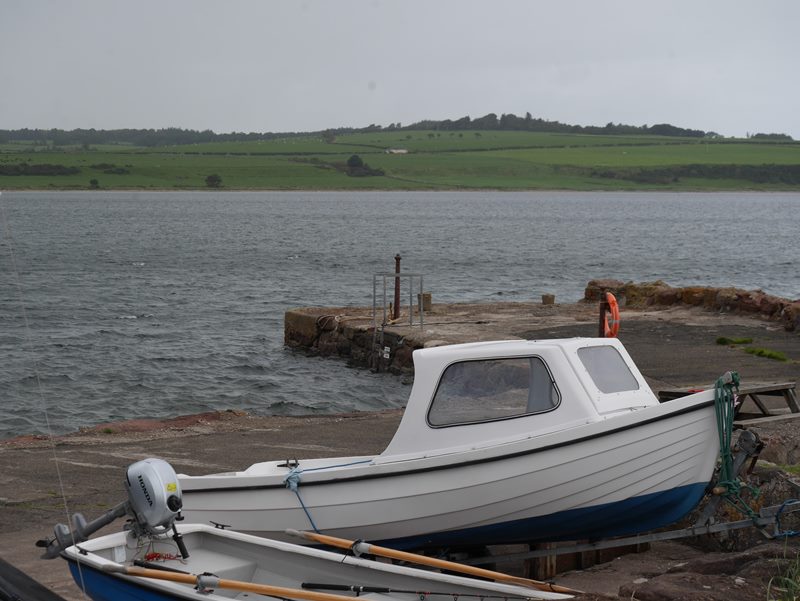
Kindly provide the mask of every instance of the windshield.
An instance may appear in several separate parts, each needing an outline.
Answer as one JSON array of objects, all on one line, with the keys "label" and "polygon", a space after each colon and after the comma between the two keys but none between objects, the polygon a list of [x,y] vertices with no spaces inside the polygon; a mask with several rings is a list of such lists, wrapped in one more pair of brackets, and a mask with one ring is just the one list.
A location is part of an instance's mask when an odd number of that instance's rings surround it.
[{"label": "windshield", "polygon": [[539,357],[524,357],[461,362],[451,365],[446,369],[441,379],[428,414],[428,424],[437,427],[509,418],[552,410],[559,402],[559,394],[547,368]]}]

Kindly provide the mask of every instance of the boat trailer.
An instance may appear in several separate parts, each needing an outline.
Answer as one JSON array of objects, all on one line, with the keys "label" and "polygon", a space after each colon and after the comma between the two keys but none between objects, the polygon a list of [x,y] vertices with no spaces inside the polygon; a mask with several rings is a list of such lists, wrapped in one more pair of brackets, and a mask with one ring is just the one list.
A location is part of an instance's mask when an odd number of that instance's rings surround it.
[{"label": "boat trailer", "polygon": [[[727,497],[728,489],[719,483],[718,476],[708,488],[706,502],[702,507],[694,524],[686,528],[640,533],[630,536],[555,546],[551,543],[543,543],[540,548],[524,552],[464,558],[458,560],[463,564],[478,565],[502,561],[514,561],[642,545],[647,543],[693,537],[755,527],[766,538],[772,540],[800,534],[800,532],[782,529],[781,521],[782,517],[800,510],[800,499],[789,499],[778,505],[763,507],[757,512],[747,507],[750,517],[741,520],[718,522],[714,517],[716,510]],[[733,473],[739,476],[742,472],[751,473],[764,446],[756,433],[742,429],[735,444],[735,455],[733,459]],[[798,492],[800,497],[800,486],[796,485]]]}]

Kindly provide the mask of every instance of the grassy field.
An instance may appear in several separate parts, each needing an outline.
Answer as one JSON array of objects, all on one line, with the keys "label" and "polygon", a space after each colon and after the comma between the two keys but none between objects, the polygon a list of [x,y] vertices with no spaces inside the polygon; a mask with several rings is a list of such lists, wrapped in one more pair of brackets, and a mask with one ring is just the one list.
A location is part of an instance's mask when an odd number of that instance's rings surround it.
[{"label": "grassy field", "polygon": [[[800,190],[800,143],[761,143],[751,140],[712,140],[647,136],[607,136],[489,131],[442,132],[438,131],[384,131],[339,136],[332,144],[310,135],[257,142],[235,142],[155,147],[108,145],[86,148],[33,146],[33,144],[0,144],[0,189],[88,189],[93,179],[99,189],[206,189],[206,176],[217,173],[222,179],[221,189],[327,190],[364,189],[494,189],[653,190]],[[1,171],[21,165],[58,165],[77,168],[79,173],[60,175],[4,175]],[[382,169],[385,176],[350,177],[346,172],[346,162],[355,153],[373,169]],[[405,154],[388,154],[387,149],[403,149]]]}]

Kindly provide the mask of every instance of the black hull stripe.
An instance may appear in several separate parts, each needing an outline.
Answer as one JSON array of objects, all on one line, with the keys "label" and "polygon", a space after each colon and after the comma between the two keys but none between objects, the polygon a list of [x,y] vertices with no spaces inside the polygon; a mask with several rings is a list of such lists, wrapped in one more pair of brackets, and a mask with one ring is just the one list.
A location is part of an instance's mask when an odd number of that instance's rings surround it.
[{"label": "black hull stripe", "polygon": [[[599,433],[536,448],[500,456],[473,460],[452,464],[410,469],[400,472],[343,477],[319,481],[302,482],[301,487],[317,486],[384,478],[398,478],[428,472],[457,469],[479,464],[495,462],[523,456],[535,454],[600,438],[679,416],[701,410],[714,405],[714,400],[687,407],[681,410],[658,416],[646,420]],[[208,493],[279,489],[287,488],[283,484],[238,486],[207,488],[199,490],[183,490],[182,495]]]}]

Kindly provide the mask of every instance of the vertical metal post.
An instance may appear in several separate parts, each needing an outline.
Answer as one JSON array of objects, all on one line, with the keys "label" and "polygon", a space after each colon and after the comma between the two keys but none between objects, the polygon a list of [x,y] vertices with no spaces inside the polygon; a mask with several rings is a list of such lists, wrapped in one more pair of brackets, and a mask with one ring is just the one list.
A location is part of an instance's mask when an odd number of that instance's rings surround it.
[{"label": "vertical metal post", "polygon": [[387,276],[383,275],[383,318],[382,325],[386,326],[387,320],[387,311],[386,306],[387,301],[386,292],[386,277]]},{"label": "vertical metal post", "polygon": [[420,327],[423,332],[424,330],[424,318],[423,316],[424,312],[423,305],[423,299],[422,297],[424,288],[423,285],[423,277],[420,273],[419,280],[419,292],[420,290],[419,299],[419,307]]},{"label": "vertical metal post", "polygon": [[605,330],[606,312],[608,308],[608,303],[606,299],[605,292],[602,292],[600,303],[599,312],[599,325],[598,336],[604,339],[605,335]]},{"label": "vertical metal post", "polygon": [[[394,313],[392,317],[395,320],[399,318],[400,308],[400,278],[396,276],[395,280],[394,297]],[[395,256],[395,273],[400,273],[400,265],[401,257],[398,253]]]}]

